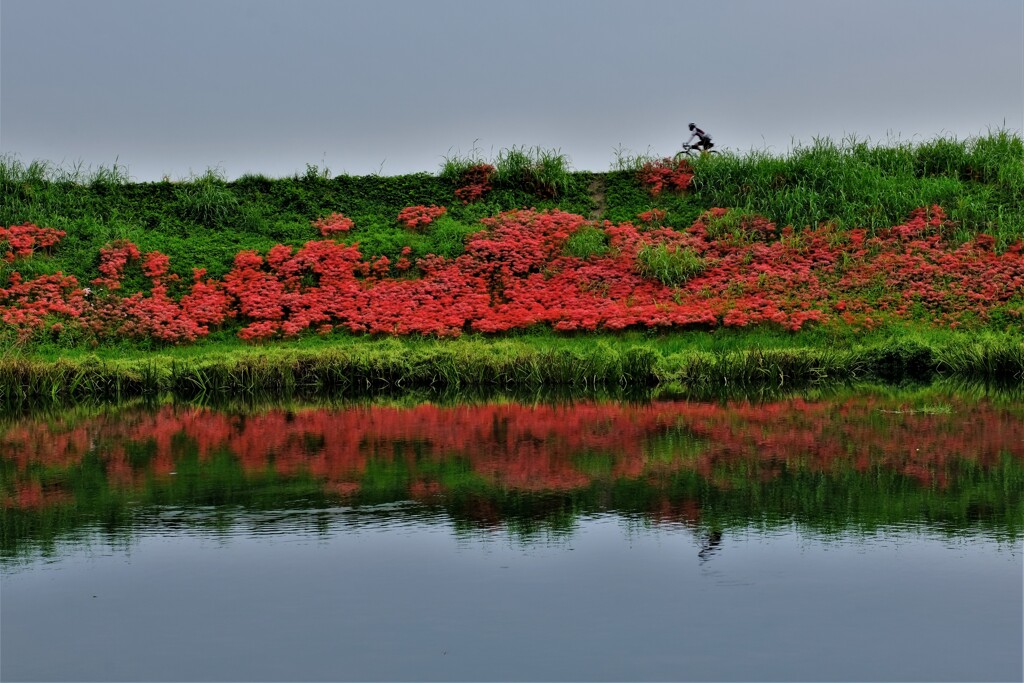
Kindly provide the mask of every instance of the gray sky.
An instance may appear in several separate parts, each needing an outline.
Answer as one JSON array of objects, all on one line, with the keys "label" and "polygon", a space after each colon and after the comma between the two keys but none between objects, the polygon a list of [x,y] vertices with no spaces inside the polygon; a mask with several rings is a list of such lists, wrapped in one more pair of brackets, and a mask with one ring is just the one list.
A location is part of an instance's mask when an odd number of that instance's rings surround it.
[{"label": "gray sky", "polygon": [[437,172],[445,156],[468,154],[475,144],[485,158],[513,145],[560,149],[576,169],[607,171],[621,147],[633,153],[672,154],[687,137],[689,120],[707,129],[719,146],[736,150],[767,149],[780,154],[815,137],[926,140],[942,135],[965,137],[1004,127],[1019,133],[1024,126],[1024,2],[1017,0],[357,0],[0,0],[0,153],[90,168],[121,163],[135,180],[177,179],[218,167],[231,179],[248,172],[284,177],[324,163],[336,174]]}]

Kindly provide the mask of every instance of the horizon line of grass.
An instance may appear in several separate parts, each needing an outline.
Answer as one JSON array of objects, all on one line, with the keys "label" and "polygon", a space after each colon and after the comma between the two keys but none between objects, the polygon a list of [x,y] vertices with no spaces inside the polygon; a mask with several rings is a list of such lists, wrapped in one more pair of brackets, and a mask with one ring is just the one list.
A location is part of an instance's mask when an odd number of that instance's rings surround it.
[{"label": "horizon line of grass", "polygon": [[[942,133],[925,140],[892,139],[877,141],[848,134],[838,140],[826,135],[812,137],[810,142],[794,140],[790,148],[782,152],[753,148],[744,151],[717,147],[718,154],[699,158],[694,161],[728,158],[760,162],[765,160],[794,161],[822,152],[843,154],[860,161],[873,162],[891,172],[913,171],[921,175],[963,175],[983,181],[1004,180],[1016,182],[1022,179],[1017,169],[1001,169],[1007,155],[1019,161],[1024,151],[1024,140],[1020,132],[1004,127],[991,127],[987,133],[959,137]],[[356,174],[345,172],[333,174],[325,164],[306,163],[304,171],[273,177],[257,172],[246,172],[230,180],[220,164],[173,180],[166,175],[158,181],[135,180],[129,175],[128,166],[117,159],[109,165],[87,166],[81,159],[66,166],[40,158],[24,163],[12,152],[0,154],[0,184],[25,182],[107,186],[159,183],[200,183],[212,177],[231,185],[245,178],[265,180],[328,180],[340,178],[393,178],[428,174],[456,182],[470,166],[488,163],[513,175],[519,165],[550,166],[567,173],[599,174],[604,172],[593,169],[572,170],[568,155],[560,150],[536,145],[512,145],[490,155],[484,155],[475,142],[467,154],[457,152],[444,155],[438,169],[388,175],[374,172]],[[648,147],[645,152],[635,153],[619,145],[611,150],[613,157],[606,172],[637,171],[647,163],[670,157],[679,150],[661,154]],[[1001,171],[1012,176],[1000,178]]]}]

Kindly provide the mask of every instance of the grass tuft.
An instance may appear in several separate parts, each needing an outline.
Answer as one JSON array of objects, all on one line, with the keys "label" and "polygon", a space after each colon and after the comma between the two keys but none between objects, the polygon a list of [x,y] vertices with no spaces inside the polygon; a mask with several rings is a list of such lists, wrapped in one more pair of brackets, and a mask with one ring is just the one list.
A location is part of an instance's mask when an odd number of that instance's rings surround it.
[{"label": "grass tuft", "polygon": [[217,227],[223,225],[228,218],[238,211],[239,203],[233,192],[228,187],[221,172],[212,169],[191,182],[184,184],[176,190],[177,208],[182,218],[193,221],[208,227]]},{"label": "grass tuft", "polygon": [[707,265],[705,259],[690,248],[680,248],[664,244],[644,245],[638,252],[636,258],[637,272],[644,277],[657,279],[667,286],[680,286],[703,271]]},{"label": "grass tuft", "polygon": [[500,151],[496,160],[493,181],[495,186],[518,189],[545,197],[556,197],[567,193],[572,187],[574,183],[569,167],[568,157],[557,150],[549,150],[539,147],[513,147]]},{"label": "grass tuft", "polygon": [[593,256],[604,256],[609,250],[609,236],[603,229],[593,225],[583,225],[566,240],[564,250],[566,254],[585,260]]}]

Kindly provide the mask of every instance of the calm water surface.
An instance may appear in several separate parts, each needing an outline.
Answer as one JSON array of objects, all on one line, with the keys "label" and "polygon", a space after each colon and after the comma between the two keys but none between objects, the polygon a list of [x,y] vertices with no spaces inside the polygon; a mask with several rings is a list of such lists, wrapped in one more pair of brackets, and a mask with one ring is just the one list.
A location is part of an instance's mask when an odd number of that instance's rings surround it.
[{"label": "calm water surface", "polygon": [[296,406],[225,411],[189,406],[93,408],[0,421],[3,532],[0,616],[0,679],[14,680],[789,680],[1010,681],[1022,679],[1024,406],[1011,401],[919,394],[860,394],[843,398],[762,403],[619,403]]}]

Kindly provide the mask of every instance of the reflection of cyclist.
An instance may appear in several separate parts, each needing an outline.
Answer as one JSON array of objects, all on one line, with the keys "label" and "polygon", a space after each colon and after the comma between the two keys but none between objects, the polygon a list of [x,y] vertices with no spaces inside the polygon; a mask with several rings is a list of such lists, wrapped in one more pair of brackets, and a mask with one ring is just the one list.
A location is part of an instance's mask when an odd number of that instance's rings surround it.
[{"label": "reflection of cyclist", "polygon": [[705,152],[714,146],[711,140],[711,136],[691,122],[688,127],[692,134],[686,144],[690,144],[696,137],[698,140],[697,144],[691,146]]},{"label": "reflection of cyclist", "polygon": [[722,539],[722,531],[718,529],[712,529],[708,534],[706,538],[702,540],[701,549],[698,553],[701,562],[708,560],[712,556],[717,553],[721,545]]}]

